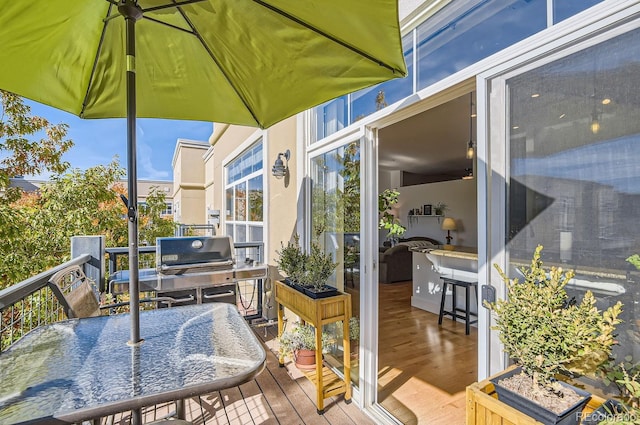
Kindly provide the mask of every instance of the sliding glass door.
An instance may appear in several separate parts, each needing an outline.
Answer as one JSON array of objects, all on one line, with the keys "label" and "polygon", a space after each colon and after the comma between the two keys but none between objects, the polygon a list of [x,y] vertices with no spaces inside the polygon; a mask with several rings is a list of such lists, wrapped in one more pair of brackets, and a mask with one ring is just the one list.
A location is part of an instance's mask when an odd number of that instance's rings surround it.
[{"label": "sliding glass door", "polygon": [[[359,324],[360,264],[360,244],[361,240],[360,223],[360,153],[359,142],[350,142],[327,152],[312,157],[310,166],[311,202],[310,214],[311,218],[310,238],[311,242],[319,245],[324,252],[331,253],[338,267],[330,280],[330,284],[345,292],[351,293],[353,317],[350,321],[351,357],[352,370],[351,375],[354,384],[358,384],[358,361],[360,328]],[[326,356],[327,361],[339,370],[342,366],[343,353],[341,327],[334,324],[325,326],[324,332],[328,333],[334,343],[330,345],[330,351]]]}]

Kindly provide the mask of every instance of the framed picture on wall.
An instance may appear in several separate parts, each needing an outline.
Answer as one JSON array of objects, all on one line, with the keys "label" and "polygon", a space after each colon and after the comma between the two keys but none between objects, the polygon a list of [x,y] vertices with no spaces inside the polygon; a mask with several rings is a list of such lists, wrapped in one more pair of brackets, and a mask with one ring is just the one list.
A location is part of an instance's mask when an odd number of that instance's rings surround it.
[{"label": "framed picture on wall", "polygon": [[425,204],[423,207],[423,214],[426,215],[432,215],[432,205],[430,204]]}]

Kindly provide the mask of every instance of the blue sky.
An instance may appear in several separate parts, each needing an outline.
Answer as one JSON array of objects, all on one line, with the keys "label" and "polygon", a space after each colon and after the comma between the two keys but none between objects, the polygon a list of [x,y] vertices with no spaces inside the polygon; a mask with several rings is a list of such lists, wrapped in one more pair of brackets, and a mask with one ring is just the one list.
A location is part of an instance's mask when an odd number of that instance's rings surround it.
[{"label": "blue sky", "polygon": [[[30,107],[32,115],[42,116],[54,124],[64,123],[69,125],[67,137],[74,142],[74,146],[63,157],[74,168],[86,169],[93,166],[107,164],[117,155],[121,166],[126,169],[126,119],[97,119],[85,120],[69,113],[28,100],[25,103]],[[212,132],[212,123],[208,122],[149,119],[137,119],[137,169],[138,179],[172,180],[173,176],[171,165],[177,138],[207,141]],[[36,179],[48,179],[49,175],[31,176]]]}]

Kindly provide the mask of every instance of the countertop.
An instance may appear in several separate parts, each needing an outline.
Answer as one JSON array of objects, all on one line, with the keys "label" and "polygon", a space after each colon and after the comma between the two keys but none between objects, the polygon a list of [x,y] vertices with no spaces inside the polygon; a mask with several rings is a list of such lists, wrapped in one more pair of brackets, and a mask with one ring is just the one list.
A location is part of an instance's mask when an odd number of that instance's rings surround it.
[{"label": "countertop", "polygon": [[477,248],[473,247],[455,246],[453,250],[447,250],[440,248],[428,248],[422,247],[410,248],[411,251],[415,252],[424,253],[428,253],[432,255],[436,255],[444,257],[458,258],[465,259],[473,260],[477,260]]}]

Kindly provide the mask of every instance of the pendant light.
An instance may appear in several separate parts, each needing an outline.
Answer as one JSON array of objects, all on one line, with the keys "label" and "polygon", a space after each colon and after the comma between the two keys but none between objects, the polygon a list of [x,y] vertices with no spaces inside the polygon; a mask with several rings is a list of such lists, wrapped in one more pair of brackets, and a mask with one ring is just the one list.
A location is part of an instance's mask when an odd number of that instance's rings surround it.
[{"label": "pendant light", "polygon": [[473,92],[471,92],[470,95],[470,101],[469,124],[469,140],[466,153],[466,158],[469,159],[473,159],[475,154],[474,150],[474,146],[472,138],[472,131],[473,109]]}]

